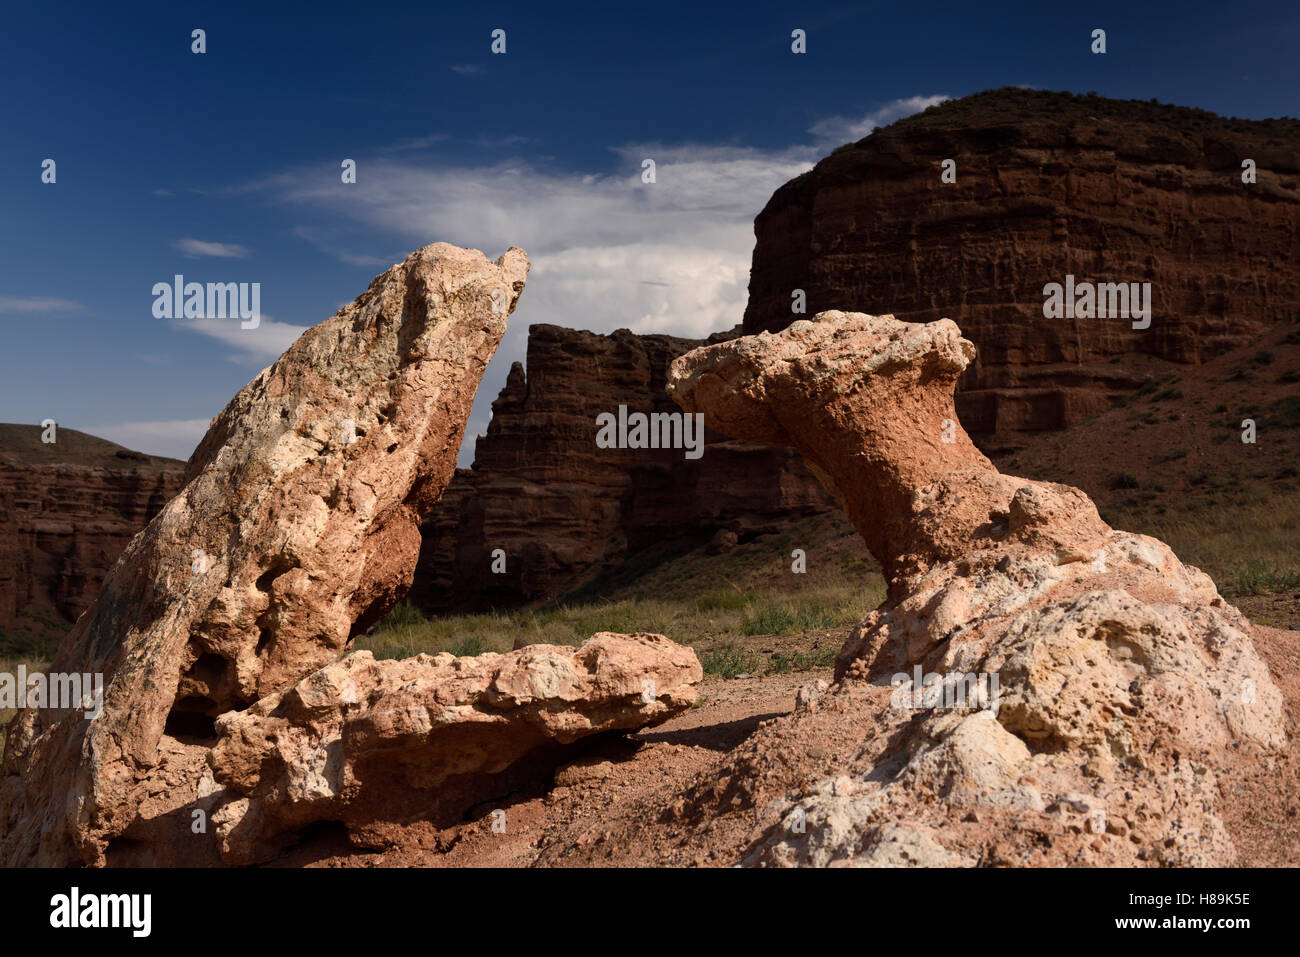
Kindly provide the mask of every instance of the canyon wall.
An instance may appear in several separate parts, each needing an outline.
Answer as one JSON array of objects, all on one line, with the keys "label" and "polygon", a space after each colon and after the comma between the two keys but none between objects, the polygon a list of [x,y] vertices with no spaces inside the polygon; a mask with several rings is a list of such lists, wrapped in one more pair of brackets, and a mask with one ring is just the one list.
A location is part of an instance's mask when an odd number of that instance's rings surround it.
[{"label": "canyon wall", "polygon": [[40,426],[0,424],[0,632],[21,646],[48,633],[54,637],[92,603],[109,568],[127,544],[181,487],[185,464],[175,460],[144,455],[71,429],[58,428],[54,444],[42,443]]},{"label": "canyon wall", "polygon": [[[1196,364],[1241,345],[1300,315],[1300,120],[1231,120],[1197,109],[1007,88],[946,102],[838,149],[775,193],[757,219],[745,333],[782,330],[794,320],[831,308],[886,313],[917,323],[951,316],[979,350],[957,393],[960,420],[987,452],[1018,448],[1031,433],[1068,427],[1107,409],[1143,382],[1154,360]],[[1065,282],[1068,273],[1078,282],[1151,282],[1151,327],[1135,330],[1129,318],[1044,319],[1044,284]],[[1243,160],[1255,161],[1257,182],[1242,183]],[[806,315],[791,312],[796,289],[806,292]],[[955,160],[955,183],[941,182],[942,163]]]},{"label": "canyon wall", "polygon": [[[636,335],[624,329],[605,336],[541,324],[530,327],[526,369],[516,362],[498,399],[486,435],[478,439],[473,469],[459,469],[423,530],[423,546],[411,599],[426,610],[440,612],[510,606],[567,594],[621,563],[629,555],[659,545],[700,545],[722,530],[742,538],[782,528],[792,520],[835,508],[833,501],[792,452],[731,440],[706,428],[703,456],[690,461],[682,449],[604,449],[596,446],[596,416],[625,404],[630,412],[680,412],[663,391],[668,364],[703,342],[663,335]],[[504,573],[492,572],[494,549],[504,551]]]}]

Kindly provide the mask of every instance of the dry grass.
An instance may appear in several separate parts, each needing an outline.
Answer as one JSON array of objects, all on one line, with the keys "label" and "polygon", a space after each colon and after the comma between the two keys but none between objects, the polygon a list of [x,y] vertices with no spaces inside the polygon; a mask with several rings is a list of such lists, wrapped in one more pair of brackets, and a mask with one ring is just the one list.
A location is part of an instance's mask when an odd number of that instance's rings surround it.
[{"label": "dry grass", "polygon": [[[697,649],[707,673],[727,677],[820,667],[828,664],[848,631],[884,598],[884,586],[877,567],[849,525],[842,518],[826,516],[800,522],[783,533],[761,537],[718,556],[701,549],[675,556],[643,555],[568,600],[545,607],[427,619],[405,602],[355,644],[385,659],[445,651],[460,655],[510,651],[517,637],[529,643],[577,645],[596,632],[655,632]],[[1168,543],[1182,560],[1206,571],[1225,595],[1252,595],[1300,588],[1300,498],[1290,489],[1259,483],[1245,489],[1237,486],[1186,497],[1178,512],[1160,504],[1164,499],[1124,497],[1101,506],[1103,517],[1115,527],[1151,535]],[[791,573],[790,552],[801,547],[808,557],[806,574]]]},{"label": "dry grass", "polygon": [[[509,651],[517,637],[529,643],[577,645],[598,631],[659,633],[697,649],[708,673],[724,675],[804,670],[829,664],[845,633],[884,598],[884,585],[859,540],[842,520],[824,517],[804,521],[781,534],[762,537],[721,555],[709,555],[702,548],[677,557],[643,556],[639,564],[620,570],[620,582],[603,584],[600,598],[587,589],[583,595],[546,607],[428,619],[404,602],[355,644],[384,659],[445,651],[460,655]],[[808,572],[793,574],[789,555],[794,548],[804,548]]]},{"label": "dry grass", "polygon": [[1271,490],[1262,483],[1246,491],[1236,490],[1217,496],[1212,494],[1191,499],[1181,510],[1158,512],[1148,504],[1124,503],[1102,509],[1103,517],[1115,527],[1150,535],[1165,541],[1183,561],[1207,572],[1224,595],[1259,594],[1300,588],[1300,498],[1289,488]]}]

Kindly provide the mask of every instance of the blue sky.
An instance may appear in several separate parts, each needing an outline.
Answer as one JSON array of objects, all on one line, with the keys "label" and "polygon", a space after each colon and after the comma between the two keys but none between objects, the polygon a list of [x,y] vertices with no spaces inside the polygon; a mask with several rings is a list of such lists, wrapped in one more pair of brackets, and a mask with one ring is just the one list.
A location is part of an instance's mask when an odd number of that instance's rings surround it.
[{"label": "blue sky", "polygon": [[[3,112],[0,117],[0,421],[36,423],[46,418],[150,452],[186,458],[213,415],[298,334],[362,292],[370,279],[420,245],[443,240],[498,255],[511,243],[527,249],[535,267],[508,334],[480,389],[469,435],[482,431],[511,361],[523,358],[528,324],[548,321],[577,328],[700,335],[739,323],[747,288],[753,217],[776,187],[840,144],[944,97],[1015,84],[1183,104],[1248,118],[1300,114],[1300,8],[1295,4],[1009,4],[986,10],[969,3],[760,4],[372,4],[315,3],[273,13],[252,4],[9,5],[0,37]],[[263,322],[254,332],[231,320],[179,321],[153,318],[151,287],[179,273],[199,282],[260,282]],[[638,176],[643,157],[656,159],[658,183],[646,188]],[[342,159],[358,161],[357,184],[339,182]],[[790,53],[790,32],[807,30],[808,54]],[[1107,30],[1107,55],[1090,54],[1090,33]],[[494,28],[506,29],[506,55],[489,52]],[[190,53],[194,28],[206,30],[207,53]],[[45,158],[56,160],[57,183],[40,182]]]}]

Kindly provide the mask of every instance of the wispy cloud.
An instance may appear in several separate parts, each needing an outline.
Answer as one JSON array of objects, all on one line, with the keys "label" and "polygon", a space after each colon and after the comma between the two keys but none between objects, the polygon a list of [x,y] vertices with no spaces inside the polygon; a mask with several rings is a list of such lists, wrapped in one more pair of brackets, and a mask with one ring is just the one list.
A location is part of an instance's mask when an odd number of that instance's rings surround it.
[{"label": "wispy cloud", "polygon": [[86,307],[78,302],[62,298],[35,296],[34,297],[0,296],[0,313],[67,312],[77,312],[84,311]]},{"label": "wispy cloud", "polygon": [[173,242],[173,247],[190,257],[245,258],[249,255],[247,248],[241,245],[216,242],[211,242],[190,238],[183,238]]},{"label": "wispy cloud", "polygon": [[[332,164],[289,170],[241,188],[352,224],[313,229],[299,234],[344,261],[380,266],[376,258],[358,256],[354,247],[366,236],[380,252],[442,241],[481,249],[493,257],[512,244],[526,249],[534,266],[518,312],[481,386],[470,435],[486,423],[486,409],[504,381],[511,362],[524,357],[528,324],[549,323],[607,333],[616,329],[700,337],[740,322],[747,298],[754,218],[779,186],[808,169],[832,147],[943,100],[945,96],[916,96],[888,103],[861,118],[829,118],[812,126],[811,141],[776,150],[703,144],[641,143],[612,147],[613,171],[555,170],[545,163],[506,158],[489,165],[427,161],[416,163],[387,155],[369,159],[357,184],[338,190]],[[642,182],[644,159],[655,160],[656,183]]]},{"label": "wispy cloud", "polygon": [[310,243],[319,249],[350,265],[385,269],[404,257],[396,252],[386,257],[355,252],[343,245],[357,239],[355,231],[329,227],[299,225],[292,228],[291,234]]},{"label": "wispy cloud", "polygon": [[876,128],[886,126],[897,120],[943,102],[949,98],[945,93],[926,96],[916,96],[895,100],[872,112],[858,118],[829,117],[815,123],[808,131],[814,136],[818,146],[827,149],[859,140],[868,135]]},{"label": "wispy cloud", "polygon": [[239,319],[190,319],[168,320],[171,327],[176,330],[196,333],[216,339],[233,349],[232,361],[257,364],[263,366],[277,359],[308,327],[276,321],[263,314],[257,328],[243,329]]},{"label": "wispy cloud", "polygon": [[451,70],[461,76],[468,77],[476,77],[484,74],[487,72],[482,66],[471,64],[450,65]]}]

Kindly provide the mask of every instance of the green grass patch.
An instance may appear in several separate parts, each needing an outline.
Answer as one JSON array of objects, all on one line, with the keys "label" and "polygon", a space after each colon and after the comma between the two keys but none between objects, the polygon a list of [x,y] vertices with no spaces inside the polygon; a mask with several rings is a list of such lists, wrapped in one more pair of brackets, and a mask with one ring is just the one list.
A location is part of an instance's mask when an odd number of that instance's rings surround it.
[{"label": "green grass patch", "polygon": [[741,674],[755,674],[759,669],[759,662],[756,656],[732,645],[727,645],[702,655],[700,661],[704,674],[729,679],[734,678]]},{"label": "green grass patch", "polygon": [[1272,594],[1300,589],[1300,568],[1285,568],[1275,561],[1264,559],[1255,559],[1243,563],[1225,583],[1225,592],[1230,595],[1251,595]]}]

